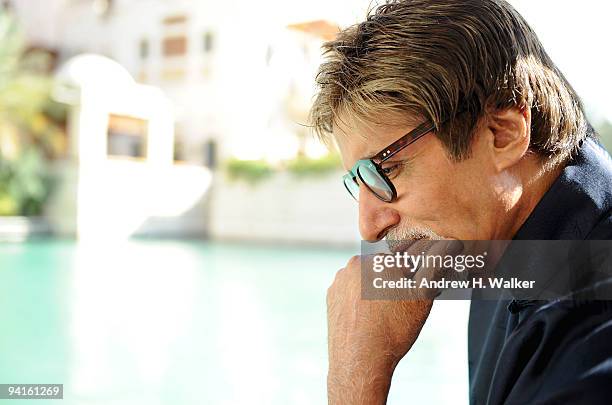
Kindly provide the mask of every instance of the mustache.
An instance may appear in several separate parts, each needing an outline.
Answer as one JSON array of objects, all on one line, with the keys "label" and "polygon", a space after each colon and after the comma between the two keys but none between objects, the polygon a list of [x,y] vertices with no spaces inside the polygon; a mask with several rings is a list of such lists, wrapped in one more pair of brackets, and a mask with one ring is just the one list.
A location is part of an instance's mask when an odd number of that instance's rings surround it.
[{"label": "mustache", "polygon": [[389,230],[385,237],[385,241],[390,251],[392,252],[400,250],[405,245],[407,241],[432,240],[441,240],[446,239],[429,228],[423,227],[403,226],[405,227],[397,227]]}]

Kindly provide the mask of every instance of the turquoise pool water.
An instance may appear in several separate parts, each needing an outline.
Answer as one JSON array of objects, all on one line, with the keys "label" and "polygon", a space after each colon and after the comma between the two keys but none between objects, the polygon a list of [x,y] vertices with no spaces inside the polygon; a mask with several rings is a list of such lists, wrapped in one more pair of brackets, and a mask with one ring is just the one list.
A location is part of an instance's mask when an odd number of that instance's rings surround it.
[{"label": "turquoise pool water", "polygon": [[[20,400],[19,404],[178,404],[326,404],[325,381],[327,363],[325,293],[335,274],[355,252],[348,250],[176,241],[134,241],[113,245],[88,245],[62,241],[39,241],[20,244],[3,244],[0,250],[0,383],[64,383],[64,401]],[[467,403],[466,302],[438,302],[419,340],[397,369],[389,399],[390,404],[418,403],[423,404]]]}]

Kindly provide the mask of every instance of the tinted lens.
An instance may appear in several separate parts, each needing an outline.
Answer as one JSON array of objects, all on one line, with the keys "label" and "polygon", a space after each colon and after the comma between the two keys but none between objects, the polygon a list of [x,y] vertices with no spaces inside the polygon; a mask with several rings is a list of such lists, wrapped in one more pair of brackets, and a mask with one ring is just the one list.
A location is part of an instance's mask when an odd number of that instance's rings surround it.
[{"label": "tinted lens", "polygon": [[362,165],[358,167],[357,171],[361,180],[368,186],[371,191],[384,201],[388,202],[392,201],[393,197],[393,192],[391,188],[376,170],[375,168],[366,165]]},{"label": "tinted lens", "polygon": [[353,198],[358,201],[359,193],[359,186],[357,182],[351,177],[349,176],[345,176],[344,179],[344,184],[346,188]]}]

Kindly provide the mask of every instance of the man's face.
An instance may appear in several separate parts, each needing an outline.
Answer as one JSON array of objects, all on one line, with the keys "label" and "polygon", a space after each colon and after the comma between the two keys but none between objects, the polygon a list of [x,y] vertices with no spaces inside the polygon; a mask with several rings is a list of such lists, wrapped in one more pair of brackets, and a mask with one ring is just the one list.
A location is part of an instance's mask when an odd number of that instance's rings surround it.
[{"label": "man's face", "polygon": [[[359,208],[359,225],[362,239],[372,241],[379,240],[386,236],[390,240],[433,238],[472,240],[482,240],[494,238],[497,212],[496,202],[499,198],[495,185],[499,180],[485,152],[486,142],[478,142],[485,135],[484,130],[475,134],[471,157],[460,162],[452,161],[443,145],[433,133],[428,134],[408,146],[384,164],[383,168],[396,167],[389,176],[397,191],[397,199],[390,203],[382,202],[364,186],[360,185]],[[417,126],[420,122],[392,126],[356,124],[338,126],[334,132],[342,157],[344,167],[348,170],[359,160],[374,155]]]}]

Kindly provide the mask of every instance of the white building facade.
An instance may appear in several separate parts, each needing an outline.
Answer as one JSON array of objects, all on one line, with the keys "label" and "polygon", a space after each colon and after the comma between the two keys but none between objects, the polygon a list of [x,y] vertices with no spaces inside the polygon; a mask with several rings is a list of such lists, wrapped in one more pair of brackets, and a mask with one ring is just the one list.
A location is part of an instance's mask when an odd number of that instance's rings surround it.
[{"label": "white building facade", "polygon": [[[226,158],[261,159],[276,162],[295,157],[299,150],[313,156],[324,154],[324,149],[312,136],[305,136],[303,125],[310,100],[314,94],[314,76],[321,61],[320,50],[322,38],[288,27],[311,21],[332,21],[341,25],[348,25],[364,14],[367,5],[357,0],[297,2],[232,0],[224,2],[173,0],[20,0],[11,2],[31,44],[58,52],[58,66],[82,53],[99,54],[116,61],[139,83],[161,88],[171,102],[174,121],[174,160],[214,168]],[[220,173],[213,178],[212,198],[207,215],[210,236],[222,238],[287,239],[316,241],[352,242],[356,240],[355,218],[356,208],[350,200],[338,200],[335,190],[326,214],[319,220],[304,198],[297,204],[291,194],[284,195],[285,201],[269,194],[275,191],[260,188],[261,204],[268,206],[265,198],[275,198],[273,206],[296,206],[296,213],[287,208],[281,216],[276,211],[254,218],[248,203],[235,198],[237,190],[258,193],[247,188],[226,185]],[[317,221],[325,222],[325,235],[318,236],[311,225]],[[313,187],[320,193],[326,190],[315,184],[302,183],[303,188]],[[283,225],[289,226],[291,235],[282,235]],[[332,182],[326,179],[322,182],[332,188]],[[290,222],[291,217],[296,219],[293,227]]]}]

